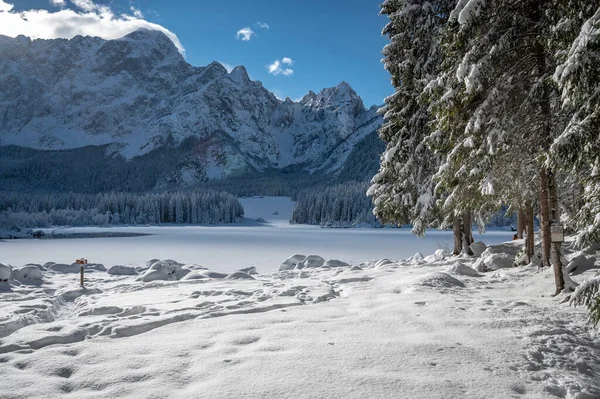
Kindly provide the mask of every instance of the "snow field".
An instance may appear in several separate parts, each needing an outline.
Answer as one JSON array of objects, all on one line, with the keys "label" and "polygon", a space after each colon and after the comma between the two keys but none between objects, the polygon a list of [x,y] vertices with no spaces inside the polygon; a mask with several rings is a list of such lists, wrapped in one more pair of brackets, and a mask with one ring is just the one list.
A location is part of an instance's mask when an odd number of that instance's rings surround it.
[{"label": "snow field", "polygon": [[[44,270],[42,286],[5,284],[0,303],[0,374],[4,375],[6,397],[13,398],[60,396],[69,393],[79,398],[112,397],[271,397],[430,398],[594,398],[600,396],[600,335],[585,323],[585,309],[572,308],[547,295],[553,285],[553,272],[532,266],[497,270],[475,276],[475,258],[458,258],[440,254],[424,256],[419,254],[400,261],[381,259],[352,266],[303,268],[250,276],[253,270],[239,272],[252,279],[226,279],[224,273],[212,272],[197,265],[184,265],[172,260],[152,259],[138,268],[138,275],[112,275],[92,268],[87,274],[85,290],[76,286],[76,275]],[[178,281],[166,275],[165,280],[141,281],[137,278],[170,265],[175,270],[192,270]],[[201,279],[188,279],[192,273],[205,273]]]}]

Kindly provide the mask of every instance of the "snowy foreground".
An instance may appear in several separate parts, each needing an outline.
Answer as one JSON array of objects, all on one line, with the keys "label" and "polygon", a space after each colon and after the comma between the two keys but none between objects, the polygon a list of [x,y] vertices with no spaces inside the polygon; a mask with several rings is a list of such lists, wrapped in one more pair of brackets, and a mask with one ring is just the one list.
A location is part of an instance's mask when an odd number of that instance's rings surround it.
[{"label": "snowy foreground", "polygon": [[[301,256],[284,263],[281,271],[267,274],[210,272],[200,266],[152,260],[135,268],[111,268],[108,273],[100,266],[89,266],[84,290],[77,287],[76,267],[47,264],[29,267],[29,273],[11,271],[22,282],[0,283],[0,372],[3,398],[57,397],[66,394],[75,398],[139,397],[258,398],[317,398],[322,397],[379,398],[600,398],[600,334],[587,325],[585,309],[574,309],[547,295],[553,290],[553,272],[532,267],[508,268],[480,274],[470,267],[481,260],[449,257],[441,251],[434,255],[392,262],[386,259],[343,267],[341,262],[328,262],[335,268],[312,267],[322,262],[315,256],[301,262]],[[482,256],[488,267],[500,266],[511,255],[491,256]],[[488,251],[514,255],[518,241]],[[580,281],[593,273],[593,268],[573,277]]]}]

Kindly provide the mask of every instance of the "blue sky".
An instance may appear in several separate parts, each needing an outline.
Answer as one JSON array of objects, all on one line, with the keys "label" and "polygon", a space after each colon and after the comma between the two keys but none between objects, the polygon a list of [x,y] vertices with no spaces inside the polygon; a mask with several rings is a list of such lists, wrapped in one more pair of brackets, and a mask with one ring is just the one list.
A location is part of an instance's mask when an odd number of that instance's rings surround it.
[{"label": "blue sky", "polygon": [[[310,90],[316,91],[336,85],[343,80],[349,83],[363,99],[367,107],[373,104],[382,104],[385,97],[393,92],[388,75],[381,63],[381,51],[387,40],[380,35],[387,19],[378,16],[380,0],[306,0],[302,1],[242,0],[215,1],[169,0],[0,0],[0,11],[3,4],[12,4],[11,14],[28,10],[47,10],[48,13],[29,14],[31,22],[34,31],[20,32],[31,36],[46,37],[54,35],[54,31],[82,30],[85,19],[74,19],[74,14],[95,14],[106,23],[106,13],[113,19],[121,19],[124,27],[143,20],[160,25],[175,34],[185,49],[186,59],[193,65],[202,66],[216,60],[230,66],[245,65],[252,79],[262,81],[264,86],[282,98],[299,99]],[[83,31],[109,36],[119,30],[112,25],[90,23],[90,28]],[[236,39],[236,32],[247,27],[254,32],[246,41],[242,32]],[[59,27],[41,28],[45,24],[64,24]],[[275,61],[279,61],[279,69],[274,65],[269,73],[269,68]],[[0,34],[12,34],[1,27]],[[4,8],[5,17],[10,6]],[[44,18],[34,19],[41,14]],[[259,26],[259,22],[269,27]],[[24,29],[16,26],[11,29]]]}]

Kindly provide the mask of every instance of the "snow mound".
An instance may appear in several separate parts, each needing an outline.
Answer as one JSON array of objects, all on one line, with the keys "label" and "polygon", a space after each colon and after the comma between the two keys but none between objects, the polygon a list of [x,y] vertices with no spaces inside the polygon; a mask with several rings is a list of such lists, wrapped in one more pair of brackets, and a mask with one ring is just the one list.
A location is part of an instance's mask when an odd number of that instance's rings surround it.
[{"label": "snow mound", "polygon": [[480,272],[484,272],[496,270],[506,268],[512,267],[515,258],[509,254],[498,253],[494,254],[492,253],[488,254],[484,253],[481,258],[475,264],[475,269]]},{"label": "snow mound", "polygon": [[434,254],[435,259],[438,260],[443,260],[451,256],[450,252],[446,251],[448,250],[441,249],[437,249]]},{"label": "snow mound", "polygon": [[475,269],[480,272],[484,272],[513,267],[515,262],[515,258],[521,247],[522,246],[512,243],[507,243],[488,247],[482,254],[475,264]]},{"label": "snow mound", "polygon": [[25,266],[33,266],[37,268],[42,271],[46,270],[47,269],[42,266],[43,265],[33,263],[29,263],[24,265]]},{"label": "snow mound", "polygon": [[310,255],[305,258],[305,259],[298,263],[296,267],[297,269],[310,268],[316,268],[321,267],[325,264],[325,259],[320,256],[316,255]]},{"label": "snow mound", "polygon": [[160,261],[159,259],[153,258],[146,261],[146,267],[149,268],[155,263]]},{"label": "snow mound", "polygon": [[462,281],[455,278],[444,272],[435,272],[427,275],[419,279],[416,284],[422,286],[427,286],[437,288],[439,288],[466,287]]},{"label": "snow mound", "polygon": [[158,280],[171,281],[176,281],[181,279],[188,274],[191,270],[184,269],[176,262],[172,260],[157,261],[142,275],[137,278],[138,281],[149,282]]},{"label": "snow mound", "polygon": [[244,272],[240,271],[237,271],[227,276],[226,279],[232,280],[239,279],[245,279],[254,280],[254,278],[248,274]]},{"label": "snow mound", "polygon": [[425,259],[425,257],[420,251],[413,256],[407,259],[407,262],[414,263],[412,264],[417,264],[424,261]]},{"label": "snow mound", "polygon": [[479,257],[484,253],[487,248],[486,244],[480,241],[474,243],[470,245],[470,248],[473,253],[475,257]]},{"label": "snow mound", "polygon": [[323,266],[326,267],[330,268],[341,267],[346,267],[350,266],[349,264],[343,261],[335,259],[330,259],[326,261],[325,262]]},{"label": "snow mound", "polygon": [[86,267],[86,269],[100,271],[105,272],[107,271],[106,267],[102,264],[88,264]]},{"label": "snow mound", "polygon": [[12,275],[13,279],[23,284],[40,284],[43,278],[41,270],[37,266],[27,265],[21,268],[13,270]]},{"label": "snow mound", "polygon": [[111,275],[137,275],[138,273],[136,269],[135,268],[121,265],[114,265],[107,270],[107,273]]},{"label": "snow mound", "polygon": [[460,262],[457,262],[445,270],[445,274],[446,273],[453,275],[461,275],[473,277],[482,277],[482,275],[480,274],[474,269],[468,266],[467,266]]},{"label": "snow mound", "polygon": [[12,270],[10,267],[1,263],[0,264],[0,282],[4,281],[8,281],[11,278]]},{"label": "snow mound", "polygon": [[46,270],[51,266],[57,263],[54,262],[47,262],[43,264],[43,268]]},{"label": "snow mound", "polygon": [[596,259],[594,256],[588,255],[583,251],[575,252],[571,257],[566,269],[568,273],[577,272],[577,274],[582,273],[594,267]]},{"label": "snow mound", "polygon": [[172,266],[175,265],[183,265],[178,262],[172,259],[169,259],[162,261],[167,264]]},{"label": "snow mound", "polygon": [[93,295],[97,294],[102,293],[102,290],[95,288],[90,289],[83,287],[71,290],[66,290],[58,291],[56,295],[57,297],[66,302],[71,302],[80,297],[84,295]]},{"label": "snow mound", "polygon": [[63,273],[79,273],[80,271],[80,265],[75,263],[71,264],[54,264],[48,267],[48,272]]},{"label": "snow mound", "polygon": [[303,261],[307,257],[304,255],[298,254],[294,254],[285,260],[280,266],[278,270],[280,271],[284,271],[291,270],[295,269],[298,264],[299,263]]},{"label": "snow mound", "polygon": [[186,281],[191,280],[214,279],[225,279],[228,275],[224,273],[221,273],[208,270],[196,270],[192,271],[183,277],[182,280]]},{"label": "snow mound", "polygon": [[348,270],[353,271],[358,271],[363,270],[360,266],[356,265],[354,266],[353,266]]},{"label": "snow mound", "polygon": [[374,268],[381,268],[388,265],[392,264],[394,263],[390,260],[386,258],[378,260],[374,265]]},{"label": "snow mound", "polygon": [[253,267],[249,267],[242,269],[238,270],[249,275],[253,275],[258,274],[256,267],[252,266]]}]

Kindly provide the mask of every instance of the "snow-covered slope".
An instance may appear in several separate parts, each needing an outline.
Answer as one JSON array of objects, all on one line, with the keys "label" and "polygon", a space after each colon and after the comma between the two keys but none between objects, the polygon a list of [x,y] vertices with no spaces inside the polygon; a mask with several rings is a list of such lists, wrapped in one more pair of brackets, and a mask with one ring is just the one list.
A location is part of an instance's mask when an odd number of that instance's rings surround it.
[{"label": "snow-covered slope", "polygon": [[376,129],[381,122],[375,107],[366,110],[358,94],[345,82],[316,94],[311,92],[298,102],[279,100],[258,82],[250,80],[244,66],[239,66],[229,73],[217,61],[205,67],[194,67],[186,62],[171,41],[160,31],[140,30],[116,40],[77,36],[70,40],[32,40],[23,36],[11,38],[0,35],[0,145],[16,145],[42,150],[72,149],[90,145],[109,145],[107,155],[118,154],[130,159],[166,145],[177,146],[187,138],[194,138],[194,150],[185,154],[167,180],[182,183],[225,176],[239,170],[259,170],[295,166],[308,171],[336,171],[342,166],[354,144]]}]

